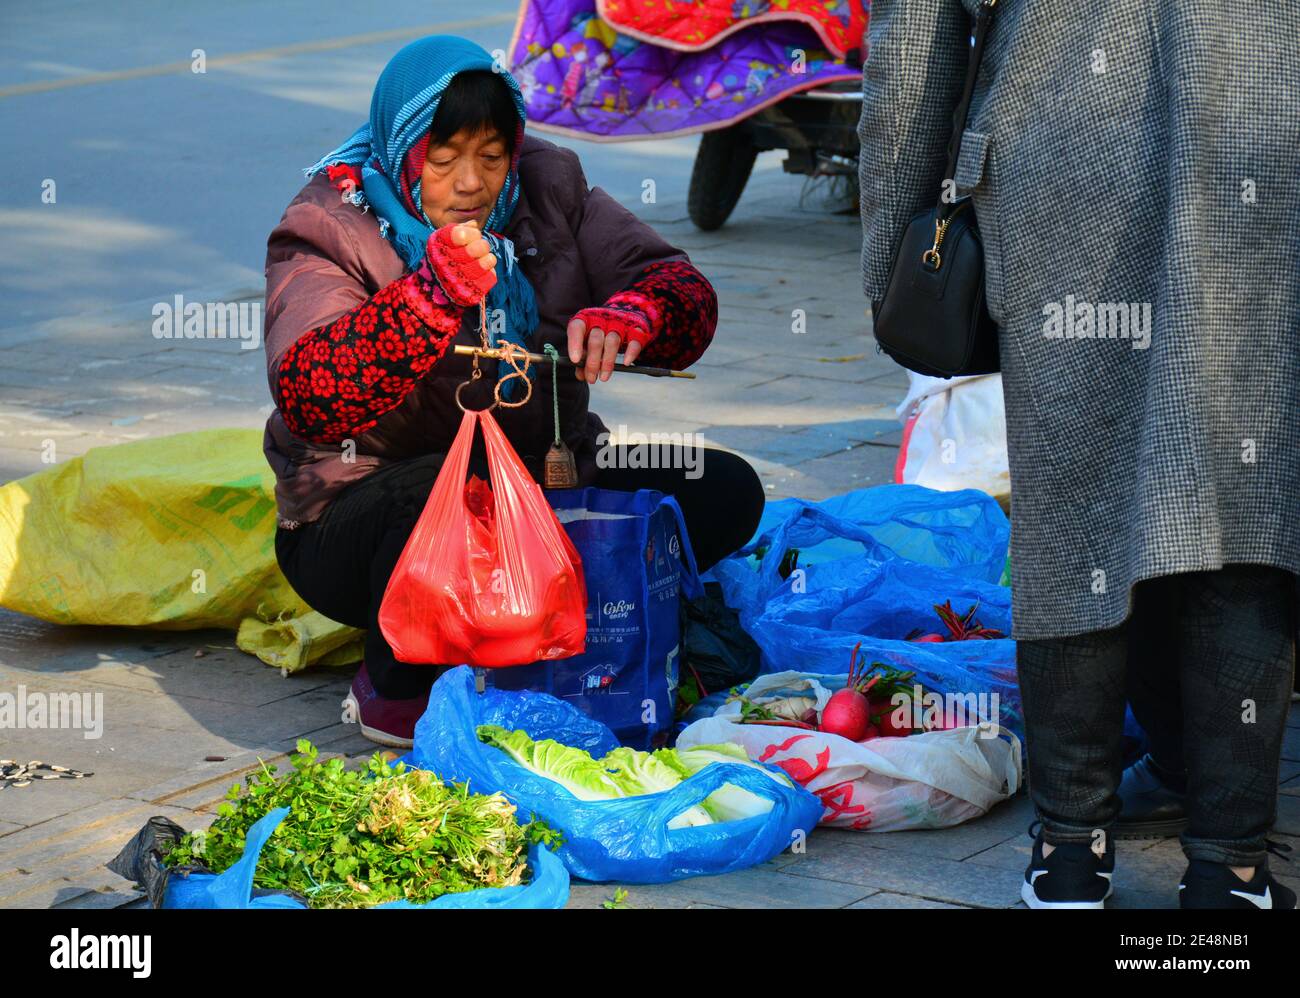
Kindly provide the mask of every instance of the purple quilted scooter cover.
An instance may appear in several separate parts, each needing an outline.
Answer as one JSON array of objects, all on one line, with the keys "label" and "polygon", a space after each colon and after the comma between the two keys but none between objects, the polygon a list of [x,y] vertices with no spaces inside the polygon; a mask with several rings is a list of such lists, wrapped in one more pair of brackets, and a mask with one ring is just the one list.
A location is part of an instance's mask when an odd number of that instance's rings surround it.
[{"label": "purple quilted scooter cover", "polygon": [[595,15],[594,0],[523,0],[509,54],[511,71],[520,84],[527,106],[530,127],[597,141],[623,141],[688,134],[726,126],[796,92],[843,80],[861,80],[860,70],[832,57],[811,28],[801,23],[759,23],[728,35],[707,51],[683,52],[646,44],[619,33]]}]

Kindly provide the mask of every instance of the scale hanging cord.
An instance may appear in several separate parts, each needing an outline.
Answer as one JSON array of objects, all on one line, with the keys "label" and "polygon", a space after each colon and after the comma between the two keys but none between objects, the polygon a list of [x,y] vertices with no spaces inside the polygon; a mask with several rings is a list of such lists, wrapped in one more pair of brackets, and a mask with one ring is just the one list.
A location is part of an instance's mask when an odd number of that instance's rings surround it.
[{"label": "scale hanging cord", "polygon": [[[528,375],[528,366],[530,362],[545,360],[542,356],[529,353],[521,346],[500,338],[498,348],[490,348],[486,322],[486,299],[480,302],[480,347],[455,346],[454,353],[473,355],[472,370],[469,379],[457,386],[454,398],[461,411],[467,411],[460,394],[467,387],[482,378],[483,373],[479,366],[480,358],[485,357],[509,364],[513,370],[497,381],[493,388],[494,401],[486,410],[490,410],[499,406],[503,408],[518,408],[527,404],[531,399],[533,388],[532,380]],[[513,403],[502,398],[501,387],[515,377],[524,379],[525,393],[523,398]]]},{"label": "scale hanging cord", "polygon": [[[509,363],[514,370],[502,380],[507,381],[516,377],[524,377],[529,391],[522,403],[505,403],[500,396],[499,385],[495,393],[497,404],[507,407],[516,407],[523,404],[531,397],[531,380],[527,375],[527,366],[529,362],[541,364],[550,359],[554,373],[557,365],[573,368],[578,366],[566,358],[560,357],[553,345],[547,344],[545,354],[533,353],[503,338],[498,340],[499,346],[494,348],[490,344],[487,332],[486,317],[486,298],[480,304],[480,346],[455,345],[453,349],[454,354],[474,357],[471,380],[477,380],[481,375],[478,365],[480,358],[492,359]],[[696,374],[663,368],[614,363],[612,371],[637,374],[655,377],[666,377],[695,380]],[[523,367],[518,366],[521,359],[525,362]]]},{"label": "scale hanging cord", "polygon": [[553,417],[555,434],[554,439],[554,445],[558,447],[563,443],[560,430],[558,399],[558,352],[552,343],[546,343],[544,347],[544,353],[551,359],[553,379]]},{"label": "scale hanging cord", "polygon": [[547,488],[556,489],[576,488],[580,483],[574,454],[562,438],[559,416],[559,378],[558,373],[559,353],[553,344],[547,342],[544,347],[545,355],[551,359],[553,381],[552,385],[554,430],[555,434],[554,441],[546,456],[544,463],[544,483]]}]

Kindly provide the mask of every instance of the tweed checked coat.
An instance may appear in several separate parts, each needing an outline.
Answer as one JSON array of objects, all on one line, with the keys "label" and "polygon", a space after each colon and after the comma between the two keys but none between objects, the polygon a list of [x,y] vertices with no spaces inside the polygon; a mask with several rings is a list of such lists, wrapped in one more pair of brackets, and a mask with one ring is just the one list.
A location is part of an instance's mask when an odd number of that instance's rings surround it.
[{"label": "tweed checked coat", "polygon": [[[999,329],[1012,487],[1011,567],[1014,635],[1022,640],[1060,637],[1117,626],[1130,612],[1132,584],[1145,578],[1257,562],[1300,573],[1300,59],[1300,4],[1293,0],[1200,3],[1183,0],[1121,0],[1103,5],[1062,0],[1001,0],[996,9],[954,179],[960,193],[970,193],[985,245],[987,301]],[[952,113],[964,81],[974,0],[876,0],[872,4],[860,126],[864,290],[873,303],[881,299],[903,228],[941,189]]]}]

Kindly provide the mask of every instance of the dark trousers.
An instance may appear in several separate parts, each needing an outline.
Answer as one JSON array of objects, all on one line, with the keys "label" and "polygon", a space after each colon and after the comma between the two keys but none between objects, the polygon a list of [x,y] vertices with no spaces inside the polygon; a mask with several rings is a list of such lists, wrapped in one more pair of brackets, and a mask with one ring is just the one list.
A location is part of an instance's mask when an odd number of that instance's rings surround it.
[{"label": "dark trousers", "polygon": [[1146,734],[1147,750],[1162,777],[1177,791],[1186,792],[1186,763],[1183,747],[1183,714],[1181,702],[1180,659],[1170,639],[1176,631],[1178,586],[1157,584],[1141,592],[1144,612],[1140,618],[1135,617],[1128,629],[1128,666],[1126,678],[1126,694],[1135,718]]},{"label": "dark trousers", "polygon": [[[1120,627],[1065,638],[1017,643],[1018,673],[1025,713],[1030,790],[1047,842],[1092,842],[1094,830],[1108,830],[1118,814],[1124,706],[1135,672],[1145,707],[1137,719],[1152,726],[1152,746],[1164,745],[1164,765],[1184,764],[1187,778],[1188,828],[1181,841],[1188,858],[1252,867],[1265,861],[1265,838],[1275,818],[1279,760],[1292,687],[1296,652],[1295,576],[1267,566],[1233,565],[1218,571],[1181,574],[1145,581],[1134,587],[1132,614]],[[1179,697],[1181,736],[1173,730],[1173,711],[1152,712],[1150,704]],[[1179,678],[1175,688],[1161,691],[1152,686],[1172,670]]]},{"label": "dark trousers", "polygon": [[[1176,612],[1168,600],[1173,588],[1166,587],[1150,598],[1150,603],[1160,607],[1156,613],[1148,615],[1145,625],[1131,628],[1127,693],[1134,716],[1146,733],[1148,752],[1162,778],[1176,790],[1185,791],[1186,764],[1183,752],[1183,724],[1178,663],[1177,656],[1160,653],[1161,643]],[[1300,620],[1297,624],[1297,660],[1300,664]],[[1300,605],[1300,577],[1295,577],[1297,605]],[[1293,683],[1293,689],[1300,693],[1300,683]]]},{"label": "dark trousers", "polygon": [[[276,557],[288,582],[309,606],[333,620],[367,630],[365,649],[366,669],[376,690],[385,698],[404,699],[427,695],[437,672],[426,665],[397,662],[376,621],[388,579],[428,498],[443,461],[443,455],[430,455],[388,465],[344,489],[329,505],[320,519],[293,530],[277,529]],[[620,491],[651,489],[673,495],[680,504],[700,572],[747,543],[757,526],[764,506],[764,488],[752,467],[738,455],[710,447],[697,454],[699,477],[690,477],[677,447],[667,468],[626,468],[618,447],[612,447],[613,466],[599,469],[595,486]]]}]

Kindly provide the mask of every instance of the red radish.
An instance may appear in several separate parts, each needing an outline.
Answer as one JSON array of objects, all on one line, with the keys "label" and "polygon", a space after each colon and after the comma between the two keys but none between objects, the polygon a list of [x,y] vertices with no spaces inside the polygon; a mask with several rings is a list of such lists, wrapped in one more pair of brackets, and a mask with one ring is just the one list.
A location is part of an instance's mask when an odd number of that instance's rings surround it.
[{"label": "red radish", "polygon": [[860,743],[869,738],[910,735],[914,729],[906,720],[896,723],[891,719],[899,707],[893,701],[900,693],[909,700],[916,694],[910,685],[916,673],[901,671],[878,662],[868,665],[865,658],[858,663],[859,642],[853,649],[846,687],[833,695],[822,712],[820,731],[844,736]]},{"label": "red radish", "polygon": [[1006,636],[1001,631],[983,626],[974,616],[979,607],[978,603],[973,604],[964,615],[959,615],[952,609],[951,600],[933,607],[950,632],[951,637],[944,640],[1001,639]]},{"label": "red radish", "polygon": [[858,673],[857,657],[861,641],[853,649],[846,687],[832,695],[821,715],[820,730],[856,741],[863,739],[871,728],[870,707],[866,693],[881,677],[875,676],[864,681],[865,671]]},{"label": "red radish", "polygon": [[946,636],[935,633],[922,635],[919,628],[910,632],[903,640],[929,643],[978,639],[990,640],[1004,638],[1003,632],[992,628],[985,628],[974,616],[979,607],[979,603],[973,604],[962,616],[953,611],[950,600],[942,604],[935,604],[934,609],[950,633]]},{"label": "red radish", "polygon": [[882,737],[906,736],[912,733],[913,729],[910,724],[905,723],[899,724],[893,719],[898,708],[889,701],[874,700],[870,702],[871,716],[879,718],[876,722],[879,728],[879,732]]},{"label": "red radish", "polygon": [[864,738],[871,726],[869,718],[869,708],[866,700],[859,691],[853,688],[846,688],[835,693],[825,707],[822,714],[820,730],[827,733],[836,734],[854,741]]}]

